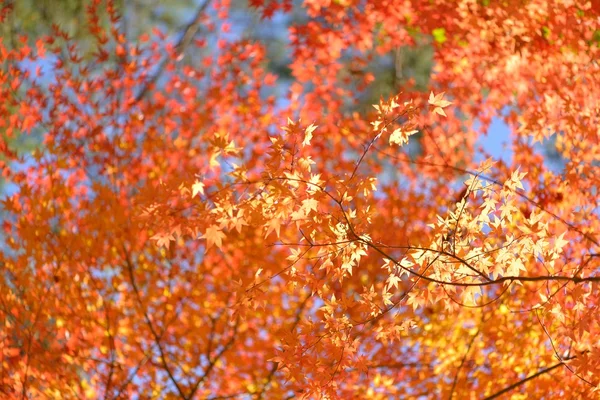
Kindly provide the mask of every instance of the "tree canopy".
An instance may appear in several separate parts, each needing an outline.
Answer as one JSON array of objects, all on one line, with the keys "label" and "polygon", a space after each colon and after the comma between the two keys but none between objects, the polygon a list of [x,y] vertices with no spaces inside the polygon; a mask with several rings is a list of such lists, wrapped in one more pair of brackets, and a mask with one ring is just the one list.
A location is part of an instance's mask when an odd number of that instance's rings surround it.
[{"label": "tree canopy", "polygon": [[[272,48],[274,38],[240,29],[240,5],[226,0],[207,0],[197,5],[180,31],[173,35],[160,26],[126,32],[121,1],[88,0],[75,37],[61,25],[0,42],[0,172],[7,184],[0,199],[3,226],[0,241],[0,392],[6,398],[306,399],[393,398],[594,398],[600,385],[600,211],[600,3],[596,1],[475,1],[251,0],[245,13],[263,29],[287,35]],[[493,123],[503,123],[510,133],[502,156],[489,151]],[[14,20],[17,2],[5,2],[0,9],[0,24]],[[15,140],[36,136],[40,144],[24,149]]]}]

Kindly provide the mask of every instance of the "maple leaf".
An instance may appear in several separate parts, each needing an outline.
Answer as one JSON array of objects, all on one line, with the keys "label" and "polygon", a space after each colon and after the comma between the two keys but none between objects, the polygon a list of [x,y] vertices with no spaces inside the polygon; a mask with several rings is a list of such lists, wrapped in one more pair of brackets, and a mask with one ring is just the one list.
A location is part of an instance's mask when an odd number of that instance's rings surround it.
[{"label": "maple leaf", "polygon": [[510,276],[519,276],[521,271],[526,271],[525,265],[523,263],[518,257],[517,259],[513,260],[510,264],[506,270],[507,275]]},{"label": "maple leaf", "polygon": [[386,285],[388,290],[392,288],[394,288],[398,289],[398,284],[401,280],[402,279],[398,276],[394,275],[390,275],[387,279]]},{"label": "maple leaf", "polygon": [[452,104],[451,102],[444,100],[443,101],[444,92],[439,93],[438,95],[434,95],[434,93],[430,91],[430,97],[429,95],[428,103],[433,106],[434,106],[433,112],[438,114],[442,116],[446,116],[445,112],[444,112],[443,108],[448,106],[448,105]]},{"label": "maple leaf", "polygon": [[249,225],[244,217],[241,216],[242,213],[238,213],[237,217],[232,217],[230,221],[230,229],[235,229],[240,234],[243,226],[247,226]]},{"label": "maple leaf", "polygon": [[302,208],[298,210],[291,213],[290,216],[292,221],[298,221],[305,220],[307,216],[306,216],[305,212]]},{"label": "maple leaf", "polygon": [[[400,23],[394,2],[335,0],[250,0],[250,6],[285,20],[302,11],[306,21],[288,26],[263,20],[264,27],[282,36],[281,52],[292,54],[290,87],[278,75],[267,40],[248,40],[243,17],[231,36],[231,14],[242,12],[228,0],[209,10],[201,0],[193,21],[166,18],[185,27],[180,44],[147,23],[147,35],[127,37],[122,30],[120,1],[89,1],[80,38],[56,27],[39,39],[37,30],[0,42],[0,132],[0,204],[4,233],[0,238],[0,316],[3,332],[0,349],[3,397],[25,392],[52,398],[118,396],[225,398],[244,392],[266,398],[296,397],[341,400],[353,396],[403,398],[415,393],[438,393],[446,398],[468,398],[479,392],[492,399],[515,392],[563,394],[566,388],[580,398],[595,398],[598,386],[598,230],[597,211],[598,109],[598,2],[530,1],[516,13],[517,2],[477,2],[441,2],[405,1]],[[458,118],[442,118],[416,148],[390,155],[376,140],[388,134],[390,145],[404,145],[433,114],[444,116],[450,103],[439,89],[453,98]],[[479,164],[497,119],[505,120],[511,156],[498,155]],[[551,137],[562,160],[560,172],[547,166],[548,156],[534,145]],[[396,92],[398,82],[410,90],[390,96],[365,113],[363,101],[376,92]],[[373,72],[384,68],[394,47],[395,82],[373,81]],[[431,64],[405,77],[407,54]],[[11,21],[18,7],[0,7],[0,22]],[[431,38],[432,47],[414,37],[415,22]],[[409,100],[426,83],[429,102]],[[89,34],[95,46],[87,63],[84,50]],[[467,175],[465,190],[458,189],[458,175]],[[179,63],[186,56],[200,56],[199,62]],[[317,124],[327,130],[315,144]],[[510,349],[510,357],[496,356],[500,348]],[[571,373],[553,373],[567,363]],[[275,127],[288,119],[281,135]],[[81,380],[81,355],[87,379]],[[401,346],[391,344],[406,335]]]},{"label": "maple leaf", "polygon": [[266,232],[264,238],[268,237],[270,233],[272,233],[274,230],[278,238],[280,236],[281,220],[282,219],[276,218],[270,218],[267,224],[266,225]]},{"label": "maple leaf", "polygon": [[402,128],[398,128],[394,130],[390,136],[389,141],[390,144],[397,144],[401,146],[406,143],[408,142],[409,135],[410,136],[414,134],[419,132],[417,131],[419,130],[410,130],[406,131]]},{"label": "maple leaf", "polygon": [[169,245],[170,241],[174,241],[175,239],[174,235],[171,231],[167,233],[158,233],[152,236],[151,239],[156,241],[156,244],[160,247],[166,247]]},{"label": "maple leaf", "polygon": [[216,225],[210,225],[206,230],[204,234],[199,238],[206,239],[207,242],[206,251],[214,245],[221,250],[222,246],[222,241],[226,236],[224,232]]},{"label": "maple leaf", "polygon": [[318,202],[317,200],[313,198],[309,198],[302,201],[302,205],[301,209],[305,212],[305,215],[309,215],[310,211],[314,211],[316,212],[318,208]]},{"label": "maple leaf", "polygon": [[312,139],[314,130],[318,127],[312,124],[306,128],[305,131],[305,136],[302,143],[303,146],[309,145],[311,140]]},{"label": "maple leaf", "polygon": [[564,232],[554,239],[554,248],[560,253],[561,253],[566,245],[569,244],[569,241],[564,239],[566,232]]},{"label": "maple leaf", "polygon": [[204,187],[205,187],[204,183],[203,183],[198,180],[196,180],[194,184],[192,186],[192,198],[196,196],[199,192],[202,195],[204,195]]}]

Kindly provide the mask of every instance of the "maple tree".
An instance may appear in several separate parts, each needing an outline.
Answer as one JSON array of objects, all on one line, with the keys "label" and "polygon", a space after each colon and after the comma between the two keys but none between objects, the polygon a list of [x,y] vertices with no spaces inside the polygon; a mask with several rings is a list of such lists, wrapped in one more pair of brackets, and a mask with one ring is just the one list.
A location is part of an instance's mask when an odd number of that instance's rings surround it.
[{"label": "maple tree", "polygon": [[[265,398],[593,398],[600,387],[599,300],[600,224],[598,204],[600,177],[600,4],[596,1],[405,1],[401,2],[252,0],[249,7],[268,24],[274,14],[305,13],[288,28],[292,83],[281,96],[277,75],[269,71],[265,43],[232,34],[229,0],[203,2],[193,21],[194,32],[174,40],[157,29],[134,40],[124,34],[118,7],[111,1],[92,0],[87,6],[87,28],[95,43],[84,51],[57,25],[52,35],[23,38],[16,47],[0,43],[0,169],[9,185],[1,199],[3,227],[0,261],[0,393],[7,398],[182,398],[186,399]],[[433,68],[426,92],[413,78],[399,82],[399,90],[364,113],[353,108],[376,80],[367,65],[401,48],[419,45],[425,36],[433,48]],[[495,159],[481,146],[495,117],[510,127],[510,158]],[[23,135],[40,135],[42,144],[26,154],[14,145]],[[563,165],[550,165],[541,145],[551,143]],[[184,52],[203,54],[201,62],[182,63]],[[14,9],[10,1],[0,9],[0,21],[5,21]]]}]

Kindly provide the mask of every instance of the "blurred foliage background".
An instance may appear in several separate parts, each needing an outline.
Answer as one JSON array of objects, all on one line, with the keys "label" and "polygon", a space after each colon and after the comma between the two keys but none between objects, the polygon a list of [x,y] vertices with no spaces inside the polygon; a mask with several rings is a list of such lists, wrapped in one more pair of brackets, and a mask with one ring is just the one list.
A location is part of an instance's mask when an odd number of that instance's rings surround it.
[{"label": "blurred foliage background", "polygon": [[[19,47],[21,37],[26,37],[32,42],[44,35],[52,35],[54,24],[69,33],[80,50],[90,50],[93,45],[93,38],[87,29],[88,11],[91,0],[4,0],[4,4],[11,4],[13,9],[6,22],[0,25],[0,37],[4,45],[9,48]],[[400,48],[386,55],[375,57],[361,73],[372,73],[375,80],[366,91],[361,93],[358,104],[348,105],[348,112],[365,112],[372,111],[371,105],[379,102],[380,97],[386,97],[398,91],[407,80],[414,79],[417,89],[426,90],[433,65],[433,38],[422,37],[417,46]],[[302,23],[308,19],[301,6],[303,1],[296,0],[294,11],[287,14],[276,13],[268,24],[262,22],[260,12],[249,7],[247,0],[232,0],[230,19],[234,34],[244,38],[260,40],[266,47],[269,61],[267,68],[278,77],[279,86],[276,90],[277,95],[285,98],[287,89],[294,79],[288,66],[292,61],[287,51],[288,29],[291,25]],[[211,13],[210,0],[115,0],[116,11],[121,17],[121,28],[132,43],[143,33],[150,33],[153,28],[157,27],[175,42],[180,39],[200,8],[205,6],[206,12]],[[42,133],[39,128],[28,135],[17,135],[9,140],[9,145],[12,150],[24,155],[41,146]],[[196,62],[203,54],[194,54],[188,50],[180,65]],[[354,73],[349,61],[343,73]],[[100,22],[108,27],[108,16],[104,15]],[[197,38],[204,33],[200,26],[196,33]],[[4,193],[3,187],[5,183],[0,180],[0,194]],[[52,68],[49,61],[43,68]],[[210,40],[206,51],[211,51]],[[24,96],[26,88],[21,89]]]}]

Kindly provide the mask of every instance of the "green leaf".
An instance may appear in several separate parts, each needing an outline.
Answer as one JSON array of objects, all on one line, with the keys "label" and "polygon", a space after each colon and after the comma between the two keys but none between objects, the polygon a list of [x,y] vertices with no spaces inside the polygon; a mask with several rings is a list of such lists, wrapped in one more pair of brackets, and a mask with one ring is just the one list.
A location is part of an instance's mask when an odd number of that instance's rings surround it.
[{"label": "green leaf", "polygon": [[592,37],[591,42],[599,46],[600,46],[600,30],[595,30]]},{"label": "green leaf", "polygon": [[551,32],[549,27],[545,26],[543,26],[542,29],[542,36],[546,39],[548,39],[550,35]]},{"label": "green leaf", "polygon": [[444,28],[437,28],[432,31],[432,32],[434,40],[438,43],[442,44],[447,40],[446,33]]}]

